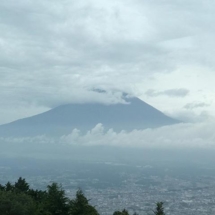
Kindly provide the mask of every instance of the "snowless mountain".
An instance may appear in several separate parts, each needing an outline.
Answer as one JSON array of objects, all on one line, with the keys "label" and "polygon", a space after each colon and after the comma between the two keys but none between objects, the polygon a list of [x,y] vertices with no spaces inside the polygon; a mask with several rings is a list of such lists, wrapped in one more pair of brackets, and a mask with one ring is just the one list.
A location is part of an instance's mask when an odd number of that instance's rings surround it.
[{"label": "snowless mountain", "polygon": [[107,130],[111,128],[115,131],[120,132],[121,130],[130,131],[136,129],[142,129],[158,127],[178,123],[180,121],[168,117],[158,110],[139,99],[135,97],[126,99],[127,104],[117,104],[107,105],[95,103],[81,104],[68,104],[59,106],[41,114],[19,120],[6,124],[0,126],[0,137],[21,137],[41,135],[58,136],[69,134],[75,128],[79,130],[83,133],[95,127],[98,123],[102,123],[105,129]]}]

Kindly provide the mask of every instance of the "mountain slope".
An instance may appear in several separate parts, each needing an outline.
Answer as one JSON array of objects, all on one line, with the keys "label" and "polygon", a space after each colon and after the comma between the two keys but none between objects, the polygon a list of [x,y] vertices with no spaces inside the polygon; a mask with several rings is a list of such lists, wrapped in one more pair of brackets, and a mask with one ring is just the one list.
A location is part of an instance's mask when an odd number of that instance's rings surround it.
[{"label": "mountain slope", "polygon": [[75,128],[85,132],[95,127],[98,123],[102,123],[106,129],[112,128],[118,132],[122,130],[130,131],[136,129],[142,129],[162,126],[172,124],[178,123],[180,122],[169,117],[141,100],[137,98],[125,99],[130,104],[115,104],[111,105],[97,104],[69,104],[60,106],[38,115],[22,119],[6,124],[0,126],[0,137],[13,136],[15,137],[20,136],[28,136],[43,135],[43,134],[56,136],[68,134]]}]

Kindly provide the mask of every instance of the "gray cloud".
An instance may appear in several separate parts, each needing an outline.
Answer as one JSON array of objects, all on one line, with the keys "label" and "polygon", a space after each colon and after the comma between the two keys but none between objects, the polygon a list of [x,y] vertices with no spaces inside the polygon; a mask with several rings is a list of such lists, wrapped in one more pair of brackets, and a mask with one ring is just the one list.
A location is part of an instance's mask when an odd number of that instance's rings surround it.
[{"label": "gray cloud", "polygon": [[47,149],[52,145],[51,147],[62,147],[70,145],[73,146],[106,146],[127,147],[138,148],[171,149],[189,149],[196,148],[215,149],[215,136],[214,132],[215,120],[199,123],[185,123],[157,128],[155,129],[135,130],[131,132],[122,131],[119,133],[117,133],[111,129],[107,133],[101,123],[97,125],[85,134],[83,136],[76,128],[67,136],[63,136],[59,139],[49,138],[45,136],[41,136],[30,138],[2,138],[0,139],[2,143],[7,143],[7,145],[15,143],[25,143],[30,149],[31,147],[35,148],[40,145],[44,148],[46,144]]},{"label": "gray cloud", "polygon": [[78,130],[74,130],[69,136],[62,137],[62,140],[67,142],[71,144],[96,145],[101,145],[124,146],[135,147],[158,148],[197,148],[195,147],[206,148],[215,147],[214,143],[215,137],[213,130],[214,122],[208,123],[186,124],[182,124],[171,126],[165,126],[157,129],[135,130],[129,133],[123,132],[117,133],[110,129],[106,134],[103,127],[100,123],[94,128],[83,136],[81,136]]},{"label": "gray cloud", "polygon": [[188,95],[189,91],[190,90],[186,89],[180,88],[182,89],[171,89],[163,91],[158,91],[151,89],[147,90],[145,93],[146,95],[151,97],[155,97],[163,95],[171,97],[184,97]]},{"label": "gray cloud", "polygon": [[170,113],[170,116],[174,117],[179,120],[183,122],[196,123],[203,123],[212,119],[214,119],[214,115],[213,117],[208,111],[203,111],[205,110],[198,112],[200,113],[196,113],[192,110],[188,109],[181,109],[181,110],[177,112],[172,115]]},{"label": "gray cloud", "polygon": [[[87,102],[93,100],[112,102],[120,99],[115,93],[105,94],[103,98],[90,91],[95,88],[99,88],[111,91],[118,91],[136,94],[135,87],[144,80],[149,80],[157,74],[169,73],[176,70],[181,65],[203,66],[209,68],[215,67],[214,60],[214,50],[215,44],[214,40],[215,28],[211,22],[214,17],[214,4],[212,0],[200,1],[170,1],[146,1],[132,0],[106,1],[93,0],[85,1],[57,1],[39,0],[35,2],[20,0],[18,5],[15,0],[1,0],[0,5],[0,17],[1,21],[0,30],[0,79],[0,100],[4,102],[1,108],[1,113],[5,108],[13,112],[15,106],[34,106],[35,111],[48,108],[68,102]],[[186,92],[168,91],[164,93],[170,97],[179,96],[185,96]],[[142,88],[142,93],[147,89]],[[115,95],[110,98],[110,94]]]},{"label": "gray cloud", "polygon": [[192,102],[194,103],[189,103],[184,106],[185,109],[192,110],[197,108],[201,108],[211,106],[209,104],[202,102]]}]

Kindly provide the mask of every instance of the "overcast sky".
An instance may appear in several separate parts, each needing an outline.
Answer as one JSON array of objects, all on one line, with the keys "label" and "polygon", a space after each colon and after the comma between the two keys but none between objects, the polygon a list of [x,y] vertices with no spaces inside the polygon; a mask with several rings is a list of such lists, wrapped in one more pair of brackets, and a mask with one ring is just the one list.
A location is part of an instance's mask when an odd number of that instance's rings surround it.
[{"label": "overcast sky", "polygon": [[[211,0],[110,0],[83,0],[73,1],[65,0],[57,1],[39,0],[35,1],[27,0],[0,0],[0,124],[42,112],[59,105],[74,102],[95,102],[114,103],[120,101],[121,92],[126,92],[138,97],[167,114],[178,118],[194,121],[207,119],[215,115],[215,28],[214,24],[215,16],[215,2]],[[94,90],[101,89],[109,92],[102,95]]]}]

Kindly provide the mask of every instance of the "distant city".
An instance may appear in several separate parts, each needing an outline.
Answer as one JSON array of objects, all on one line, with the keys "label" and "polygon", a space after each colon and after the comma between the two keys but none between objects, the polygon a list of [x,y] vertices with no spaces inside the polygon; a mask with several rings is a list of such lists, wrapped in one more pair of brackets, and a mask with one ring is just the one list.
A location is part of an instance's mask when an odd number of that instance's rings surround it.
[{"label": "distant city", "polygon": [[0,185],[0,215],[14,215],[14,211],[20,215],[129,215],[185,215],[215,215],[215,55],[215,0],[66,0],[0,0]]},{"label": "distant city", "polygon": [[159,164],[147,165],[142,165],[108,162],[89,162],[67,161],[44,161],[36,160],[24,163],[24,159],[18,167],[8,163],[7,160],[1,161],[0,172],[0,183],[3,184],[9,181],[14,182],[22,174],[33,188],[40,189],[46,189],[47,185],[54,181],[60,183],[69,197],[74,197],[78,188],[81,188],[90,200],[91,204],[96,206],[101,215],[112,215],[113,211],[125,208],[131,213],[136,212],[140,215],[151,214],[156,202],[160,201],[164,201],[165,210],[167,215],[179,215],[183,214],[190,215],[203,215],[214,214],[215,210],[215,169],[204,165],[194,164],[188,166],[178,165],[163,162]]},{"label": "distant city", "polygon": [[[165,211],[167,215],[206,215],[215,213],[215,179],[214,154],[211,150],[192,149],[179,147],[160,148],[160,139],[165,143],[174,143],[176,136],[173,135],[173,139],[165,139],[165,134],[171,131],[171,128],[164,134],[161,126],[178,124],[175,130],[183,124],[179,121],[171,118],[137,98],[130,98],[126,100],[129,104],[116,104],[107,106],[103,104],[71,104],[57,107],[47,112],[0,126],[1,147],[0,168],[0,183],[4,184],[8,181],[14,182],[20,176],[25,178],[34,189],[45,189],[48,184],[55,182],[60,183],[68,196],[73,198],[78,188],[82,189],[91,202],[98,210],[101,215],[112,215],[115,210],[127,209],[131,214],[135,212],[141,215],[150,215],[157,202],[164,202]],[[112,142],[118,134],[123,134],[127,131],[137,129],[149,128],[153,131],[160,127],[159,137],[157,141],[157,148],[150,147],[150,139],[145,141],[145,149],[141,142],[146,136],[133,137],[139,144],[140,148],[132,146],[133,140],[128,140],[130,147],[123,146],[124,141],[118,140],[120,146],[100,145],[105,136],[102,136],[98,141],[98,145],[87,146],[89,138],[87,130],[95,126],[101,119],[106,133],[113,135]],[[81,128],[80,132],[73,134],[76,138],[81,136],[83,131],[87,132],[83,145],[76,143],[77,139],[73,139],[65,142],[66,136],[70,137],[71,131],[77,128]],[[122,131],[125,127],[124,133],[112,133],[106,130],[112,128]],[[154,139],[153,132],[149,136]],[[123,140],[127,140],[128,135]],[[96,132],[92,129],[91,133]],[[181,144],[179,140],[178,146]]]}]

